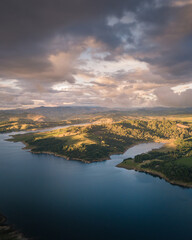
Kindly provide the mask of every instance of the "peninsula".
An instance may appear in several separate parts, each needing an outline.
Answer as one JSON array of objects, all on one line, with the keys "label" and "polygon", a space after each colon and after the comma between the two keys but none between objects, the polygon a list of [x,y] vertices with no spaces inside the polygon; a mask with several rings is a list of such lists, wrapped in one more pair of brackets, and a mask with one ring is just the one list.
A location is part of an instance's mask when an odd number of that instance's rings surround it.
[{"label": "peninsula", "polygon": [[114,123],[98,124],[91,124],[84,126],[76,126],[58,129],[53,131],[30,133],[14,135],[9,141],[22,142],[26,145],[26,148],[31,150],[34,153],[45,153],[52,154],[63,157],[69,160],[79,160],[88,163],[96,161],[101,161],[109,159],[112,154],[122,153],[131,146],[143,142],[167,142],[172,143],[158,151],[153,151],[147,154],[143,154],[135,157],[135,159],[127,159],[117,166],[129,169],[133,169],[157,175],[164,178],[168,181],[179,185],[192,187],[192,133],[190,123],[185,125],[181,121],[161,120],[154,119],[150,120],[142,120],[134,119]]},{"label": "peninsula", "polygon": [[148,173],[152,175],[157,176],[164,179],[174,185],[179,185],[185,187],[192,187],[192,141],[191,137],[186,139],[178,139],[175,141],[167,144],[159,150],[153,150],[145,154],[141,154],[134,157],[135,158],[130,158],[126,159],[121,163],[116,166],[123,168],[136,170],[136,171]]}]

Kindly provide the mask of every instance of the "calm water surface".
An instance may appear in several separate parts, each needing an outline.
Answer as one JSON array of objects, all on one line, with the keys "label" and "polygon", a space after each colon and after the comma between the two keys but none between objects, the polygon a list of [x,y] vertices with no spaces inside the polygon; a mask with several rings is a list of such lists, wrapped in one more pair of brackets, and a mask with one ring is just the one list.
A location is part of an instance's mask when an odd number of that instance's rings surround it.
[{"label": "calm water surface", "polygon": [[3,141],[9,134],[0,134],[0,212],[7,216],[10,223],[12,223],[26,235],[38,240],[105,240],[124,240],[128,239],[165,240],[179,239],[192,240],[192,190],[174,186],[158,178],[142,173],[118,168],[114,167],[126,157],[132,157],[140,153],[146,152],[154,148],[159,148],[161,144],[153,143],[141,144],[131,148],[123,155],[113,155],[110,160],[102,162],[87,164],[76,161],[68,161],[64,159],[44,154],[34,154],[22,149],[23,143],[14,143]]}]

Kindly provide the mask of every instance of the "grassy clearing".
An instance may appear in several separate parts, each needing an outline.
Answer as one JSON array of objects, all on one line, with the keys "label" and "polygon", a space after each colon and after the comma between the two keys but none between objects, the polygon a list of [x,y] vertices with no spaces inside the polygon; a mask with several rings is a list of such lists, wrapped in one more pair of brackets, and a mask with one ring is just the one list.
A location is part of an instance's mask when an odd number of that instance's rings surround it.
[{"label": "grassy clearing", "polygon": [[132,159],[128,159],[124,160],[123,164],[121,163],[117,166],[122,167],[129,169],[135,169],[140,166],[138,165],[140,164],[134,163],[136,162]]}]

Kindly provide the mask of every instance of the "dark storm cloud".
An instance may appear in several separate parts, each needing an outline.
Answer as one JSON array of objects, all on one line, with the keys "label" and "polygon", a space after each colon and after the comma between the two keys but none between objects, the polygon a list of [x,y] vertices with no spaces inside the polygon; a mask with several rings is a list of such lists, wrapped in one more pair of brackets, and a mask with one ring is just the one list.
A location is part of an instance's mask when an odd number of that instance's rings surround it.
[{"label": "dark storm cloud", "polygon": [[[147,62],[156,67],[160,74],[167,73],[171,76],[165,75],[165,77],[174,80],[177,76],[181,82],[190,81],[192,76],[191,65],[192,67],[192,50],[191,46],[192,38],[192,5],[190,4],[179,7],[175,6],[164,6],[156,9],[150,8],[138,15],[139,21],[144,23],[150,26],[145,32],[145,36],[142,40],[145,42],[141,43],[140,47],[138,51],[140,55],[141,53],[141,59]],[[149,52],[148,46],[146,44],[146,39],[151,43],[152,47]],[[149,56],[152,51],[154,56]],[[145,57],[142,57],[143,53]],[[158,53],[155,55],[154,53]]]},{"label": "dark storm cloud", "polygon": [[[131,95],[129,100],[134,106],[134,102],[142,102],[142,94],[150,92],[161,85],[172,86],[189,82],[192,78],[191,68],[192,64],[192,5],[190,0],[113,0],[72,0],[68,1],[56,0],[0,0],[0,83],[15,78],[17,87],[7,92],[1,88],[1,101],[5,106],[6,96],[19,104],[26,101],[29,105],[34,100],[55,102],[57,104],[78,101],[71,96],[75,94],[79,96],[78,103],[89,102],[96,102],[93,104],[103,104],[96,98],[106,99],[107,104],[117,102],[121,103],[121,99],[126,99],[127,94]],[[124,61],[129,61],[136,60],[135,65],[146,63],[147,69],[131,69],[127,70],[125,64],[123,69],[114,67],[114,63],[120,64]],[[81,57],[90,47],[101,55],[90,54],[93,60],[92,69],[82,68],[90,61]],[[110,70],[110,64],[117,70],[106,72],[99,68],[94,71],[94,63],[103,60]],[[62,83],[72,84],[68,88],[75,86],[70,92],[66,92],[61,89],[54,93],[53,86]],[[18,94],[25,90],[25,95],[21,98]],[[74,76],[80,75],[80,79],[76,80]],[[110,95],[112,99],[111,102],[106,98]],[[112,95],[113,89],[119,89]],[[81,76],[86,77],[83,83]],[[127,89],[132,89],[130,93]],[[143,90],[143,93],[137,93]]]},{"label": "dark storm cloud", "polygon": [[[40,40],[45,40],[50,37],[65,30],[65,28],[73,27],[73,25],[85,23],[86,26],[88,20],[90,25],[96,20],[101,19],[107,15],[121,15],[124,10],[135,10],[144,1],[140,0],[122,0],[118,1],[114,0],[99,0],[95,1],[85,0],[72,0],[68,1],[54,0],[1,0],[0,5],[0,37],[1,47],[11,47],[34,44]],[[151,0],[147,0],[144,2],[151,2]],[[80,31],[84,32],[83,27]]]},{"label": "dark storm cloud", "polygon": [[[68,52],[74,46],[66,46],[68,41],[67,36],[68,34],[72,34],[77,41],[73,40],[73,45],[81,44],[83,37],[93,37],[97,40],[103,42],[106,46],[110,46],[113,48],[119,45],[120,41],[110,27],[106,25],[106,17],[109,15],[121,16],[125,10],[136,10],[137,7],[143,5],[143,0],[121,0],[117,2],[116,0],[100,0],[96,1],[84,0],[73,0],[69,1],[53,0],[1,0],[0,5],[0,77],[7,78],[19,78],[23,79],[30,78],[32,79],[38,77],[33,75],[35,71],[38,75],[40,71],[51,71],[51,66],[48,58],[50,54],[54,54],[66,48]],[[54,49],[52,41],[56,36],[66,36],[62,43]],[[67,78],[70,82],[72,78],[70,73]],[[57,76],[51,76],[53,81],[57,79]],[[27,72],[33,76],[27,77]],[[152,2],[152,0],[147,0],[144,2]],[[40,75],[38,79],[42,79]],[[45,77],[48,78],[47,73]]]}]

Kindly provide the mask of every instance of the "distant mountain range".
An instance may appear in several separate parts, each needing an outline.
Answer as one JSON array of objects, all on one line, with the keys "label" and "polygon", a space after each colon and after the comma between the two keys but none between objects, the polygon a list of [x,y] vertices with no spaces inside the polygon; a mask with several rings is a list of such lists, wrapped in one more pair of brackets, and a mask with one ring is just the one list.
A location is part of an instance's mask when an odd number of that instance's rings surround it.
[{"label": "distant mountain range", "polygon": [[41,118],[42,120],[49,121],[58,121],[67,119],[72,118],[80,117],[84,115],[90,114],[101,113],[109,111],[109,109],[100,107],[83,107],[79,106],[77,107],[42,107],[26,109],[20,109],[4,110],[0,110],[0,121],[7,121],[14,118],[17,118],[22,119],[20,118],[29,119],[33,119],[37,117]]},{"label": "distant mountain range", "polygon": [[85,106],[74,106],[70,107],[42,107],[26,109],[0,110],[0,121],[16,120],[21,119],[30,119],[34,121],[59,121],[73,118],[85,118],[83,117],[102,115],[109,117],[114,116],[118,117],[119,116],[164,116],[169,115],[188,114],[192,114],[192,108],[167,108],[163,107],[147,108],[134,109],[116,108],[97,107],[97,106],[93,107]]}]

